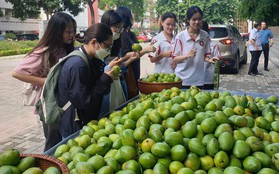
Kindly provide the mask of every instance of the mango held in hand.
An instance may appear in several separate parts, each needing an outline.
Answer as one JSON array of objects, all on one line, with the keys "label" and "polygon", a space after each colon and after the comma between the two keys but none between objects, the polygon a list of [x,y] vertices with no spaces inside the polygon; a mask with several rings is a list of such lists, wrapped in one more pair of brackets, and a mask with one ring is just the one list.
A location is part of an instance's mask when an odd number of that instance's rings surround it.
[{"label": "mango held in hand", "polygon": [[139,44],[136,43],[132,45],[132,51],[138,52],[142,50],[142,46]]},{"label": "mango held in hand", "polygon": [[113,66],[113,76],[115,77],[119,77],[120,71],[120,67],[116,65],[117,66]]}]

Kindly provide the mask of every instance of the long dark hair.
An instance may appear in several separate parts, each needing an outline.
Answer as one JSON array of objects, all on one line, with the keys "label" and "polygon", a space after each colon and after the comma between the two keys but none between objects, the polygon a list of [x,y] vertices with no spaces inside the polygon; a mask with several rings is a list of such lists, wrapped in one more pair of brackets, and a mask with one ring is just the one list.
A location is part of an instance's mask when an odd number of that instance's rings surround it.
[{"label": "long dark hair", "polygon": [[85,31],[84,36],[84,44],[88,44],[93,38],[97,38],[95,39],[100,43],[104,42],[105,41],[112,37],[112,32],[109,26],[105,24],[101,23],[96,23],[92,25]]},{"label": "long dark hair", "polygon": [[162,24],[167,18],[171,18],[175,20],[177,23],[177,19],[175,14],[171,12],[167,12],[163,14],[161,18],[161,24],[159,32],[163,31],[163,28]]},{"label": "long dark hair", "polygon": [[[103,23],[111,27],[115,27],[118,26],[118,25],[123,23],[123,21],[120,15],[113,10],[110,10],[106,11],[103,15],[101,19],[101,23]],[[115,40],[113,44],[113,46],[111,50],[111,56],[118,56],[119,52],[121,48],[121,40],[120,38],[116,40]]]},{"label": "long dark hair", "polygon": [[186,25],[189,26],[189,22],[191,18],[192,18],[194,14],[199,13],[200,13],[201,16],[203,16],[203,11],[199,8],[201,7],[196,6],[192,6],[188,8],[186,16]]},{"label": "long dark hair", "polygon": [[209,32],[209,26],[207,22],[206,21],[202,21],[201,28],[203,30],[207,32],[208,34]]},{"label": "long dark hair", "polygon": [[49,65],[52,67],[56,62],[56,57],[61,51],[61,49],[65,49],[66,53],[68,54],[72,51],[74,50],[74,40],[73,42],[69,44],[65,44],[63,40],[63,34],[68,24],[72,22],[74,26],[75,31],[76,33],[76,21],[68,14],[61,12],[56,12],[50,19],[44,34],[37,45],[33,49],[28,55],[32,54],[35,50],[40,49],[44,47],[49,47],[43,52],[37,54],[45,54],[46,51],[50,52],[49,53]]},{"label": "long dark hair", "polygon": [[126,29],[130,30],[133,24],[133,18],[131,10],[127,7],[123,6],[121,6],[119,7],[114,11],[120,15],[123,21],[123,26],[126,31]]}]

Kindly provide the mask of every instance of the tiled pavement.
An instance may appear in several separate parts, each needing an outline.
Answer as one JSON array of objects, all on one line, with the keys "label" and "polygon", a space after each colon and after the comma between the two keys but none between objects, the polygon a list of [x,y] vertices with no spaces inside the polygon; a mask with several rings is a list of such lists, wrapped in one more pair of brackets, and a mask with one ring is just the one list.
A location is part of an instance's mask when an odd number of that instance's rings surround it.
[{"label": "tiled pavement", "polygon": [[[13,67],[15,67],[23,56],[12,56],[10,57],[0,58],[0,152],[7,148],[17,148],[23,153],[43,153],[44,139],[42,127],[36,116],[33,113],[33,107],[21,107],[21,98],[20,93],[22,86],[21,82],[11,77],[11,71]],[[227,90],[242,91],[272,94],[279,95],[279,56],[278,52],[279,48],[279,39],[276,39],[276,45],[271,49],[271,53],[270,55],[271,59],[269,68],[270,72],[263,71],[263,54],[260,59],[259,70],[265,74],[261,76],[250,76],[247,74],[250,60],[250,54],[248,53],[249,57],[247,65],[242,65],[238,74],[220,74],[220,90]],[[153,66],[147,57],[141,57],[141,68],[142,76],[146,76],[146,74],[151,74],[153,71]]]}]

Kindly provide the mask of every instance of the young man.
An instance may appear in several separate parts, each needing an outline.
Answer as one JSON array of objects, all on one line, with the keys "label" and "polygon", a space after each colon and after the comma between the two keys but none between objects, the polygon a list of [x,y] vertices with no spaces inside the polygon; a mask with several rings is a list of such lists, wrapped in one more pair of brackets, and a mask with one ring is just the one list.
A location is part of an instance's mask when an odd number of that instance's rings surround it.
[{"label": "young man", "polygon": [[270,30],[270,29],[267,28],[267,26],[266,22],[263,22],[261,23],[260,38],[262,46],[262,48],[264,56],[264,69],[265,71],[269,71],[268,67],[269,53],[269,48],[272,47],[274,39],[273,41],[273,34]]}]

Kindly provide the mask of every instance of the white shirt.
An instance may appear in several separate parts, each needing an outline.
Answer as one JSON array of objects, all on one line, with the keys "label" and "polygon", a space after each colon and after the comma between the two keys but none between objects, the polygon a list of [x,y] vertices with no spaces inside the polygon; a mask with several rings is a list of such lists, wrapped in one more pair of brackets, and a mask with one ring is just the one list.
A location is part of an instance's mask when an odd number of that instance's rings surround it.
[{"label": "white shirt", "polygon": [[[151,43],[155,43],[158,42],[160,43],[158,49],[157,55],[158,55],[166,51],[168,51],[173,50],[173,49],[175,42],[175,37],[173,37],[171,42],[168,41],[164,35],[163,32],[161,32],[153,38]],[[154,73],[165,73],[167,74],[174,73],[174,69],[171,66],[171,64],[173,61],[171,57],[163,57],[162,59],[156,62],[155,63]],[[151,60],[153,58],[150,54],[149,56]]]},{"label": "white shirt", "polygon": [[255,43],[258,47],[258,50],[262,50],[262,47],[260,39],[260,31],[255,28],[253,28],[253,31],[252,29],[249,35],[249,43],[248,47],[249,51],[256,51],[256,49],[253,45],[250,40],[253,39]]},{"label": "white shirt", "polygon": [[[205,62],[204,61],[205,75],[204,84],[214,84],[214,65],[213,63]],[[210,58],[217,57],[218,57],[220,60],[221,56],[218,45],[215,43],[211,41],[210,42],[210,49],[211,51]]]},{"label": "white shirt", "polygon": [[188,53],[192,48],[196,48],[196,56],[193,58],[188,58],[182,62],[178,63],[175,69],[175,74],[181,78],[183,80],[182,85],[185,86],[193,86],[191,85],[199,86],[203,86],[204,82],[204,60],[205,56],[210,54],[210,43],[209,45],[210,40],[208,35],[206,31],[201,30],[196,40],[193,40],[186,29],[178,34],[176,37],[173,53],[174,56],[184,55]]}]

